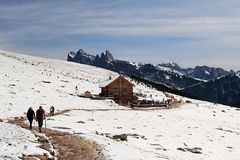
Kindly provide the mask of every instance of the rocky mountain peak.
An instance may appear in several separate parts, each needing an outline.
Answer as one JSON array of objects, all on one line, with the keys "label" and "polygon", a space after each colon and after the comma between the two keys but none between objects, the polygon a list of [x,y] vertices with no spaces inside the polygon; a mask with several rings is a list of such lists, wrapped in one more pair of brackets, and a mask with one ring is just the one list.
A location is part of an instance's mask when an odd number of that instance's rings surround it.
[{"label": "rocky mountain peak", "polygon": [[74,58],[76,55],[77,54],[73,51],[70,51],[68,54],[69,57]]},{"label": "rocky mountain peak", "polygon": [[240,79],[240,71],[237,71],[236,73],[236,77],[237,75]]},{"label": "rocky mountain peak", "polygon": [[181,68],[177,63],[173,62],[162,62],[164,63],[160,63],[159,66],[162,66],[170,68]]},{"label": "rocky mountain peak", "polygon": [[83,56],[87,56],[88,55],[83,49],[79,49],[76,54],[76,55]]},{"label": "rocky mountain peak", "polygon": [[176,63],[174,62],[166,62],[158,64],[158,66],[166,68],[177,71],[181,73],[182,73],[184,72],[185,74],[185,70],[180,66]]},{"label": "rocky mountain peak", "polygon": [[95,60],[98,64],[105,65],[112,63],[114,60],[114,59],[111,53],[110,53],[107,49],[105,53],[103,52],[102,51],[101,56],[97,55],[95,58]]},{"label": "rocky mountain peak", "polygon": [[83,49],[79,49],[76,53],[72,51],[68,53],[68,61],[70,61],[80,63],[84,63],[91,64],[91,63],[95,58],[95,57],[91,55],[86,53]]},{"label": "rocky mountain peak", "polygon": [[236,74],[234,70],[231,69],[229,72],[231,74]]},{"label": "rocky mountain peak", "polygon": [[114,59],[111,53],[107,50],[106,51],[106,55],[105,53],[106,59],[110,62],[114,60]]},{"label": "rocky mountain peak", "polygon": [[[206,66],[196,66],[193,70],[189,75],[196,78],[200,79],[209,80],[221,77],[223,76],[232,74],[232,73],[225,70],[221,68],[210,67]],[[232,72],[234,72],[233,70]]]}]

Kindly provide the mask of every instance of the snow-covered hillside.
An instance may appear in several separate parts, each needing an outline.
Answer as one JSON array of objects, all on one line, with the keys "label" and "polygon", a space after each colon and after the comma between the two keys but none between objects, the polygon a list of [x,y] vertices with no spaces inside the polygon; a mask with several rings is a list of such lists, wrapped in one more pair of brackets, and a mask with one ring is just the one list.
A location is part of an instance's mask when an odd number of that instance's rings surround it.
[{"label": "snow-covered hillside", "polygon": [[[34,57],[0,51],[0,117],[5,121],[9,118],[23,115],[31,105],[35,110],[41,105],[48,112],[50,106],[54,105],[57,110],[71,109],[71,111],[48,119],[48,126],[53,129],[68,131],[84,138],[93,140],[102,145],[106,158],[115,160],[130,159],[190,159],[226,159],[237,160],[240,156],[240,152],[238,149],[240,145],[240,111],[234,108],[229,107],[196,100],[191,100],[181,97],[175,96],[178,100],[191,101],[191,103],[182,104],[179,108],[164,110],[133,110],[116,104],[110,100],[93,100],[76,96],[75,87],[77,86],[79,94],[88,91],[96,95],[100,92],[99,85],[99,80],[106,79],[110,76],[114,77],[119,75],[110,71],[90,66],[73,63],[57,60]],[[147,99],[162,100],[167,98],[164,93],[154,90],[143,85],[131,82],[135,84],[134,89],[134,93],[140,93]],[[121,141],[113,140],[114,135],[119,135],[122,134],[127,134],[127,141]],[[9,133],[8,137],[1,136],[1,141],[15,135]],[[3,147],[0,147],[0,158],[3,157]],[[1,131],[7,125],[4,123],[0,123]],[[19,154],[24,152],[24,149],[19,149]],[[7,152],[10,155],[15,152]]]},{"label": "snow-covered hillside", "polygon": [[[56,106],[56,109],[76,108],[83,107],[92,107],[93,105],[91,101],[75,96],[75,87],[78,86],[78,92],[80,93],[89,90],[92,94],[101,92],[97,82],[101,79],[111,76],[117,76],[116,73],[106,70],[86,65],[81,65],[62,61],[33,57],[22,55],[11,54],[11,53],[6,54],[2,51],[0,54],[1,80],[1,90],[0,94],[1,98],[0,103],[5,106],[1,110],[0,117],[5,118],[18,116],[23,114],[23,111],[27,111],[30,106],[36,109],[41,105],[48,108],[52,105]],[[105,102],[99,102],[99,107],[105,106]]]}]

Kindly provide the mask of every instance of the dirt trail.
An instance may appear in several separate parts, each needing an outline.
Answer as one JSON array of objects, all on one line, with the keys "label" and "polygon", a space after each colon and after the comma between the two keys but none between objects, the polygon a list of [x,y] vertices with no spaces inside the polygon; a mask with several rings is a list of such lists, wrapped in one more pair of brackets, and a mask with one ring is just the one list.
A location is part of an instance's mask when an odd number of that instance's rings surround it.
[{"label": "dirt trail", "polygon": [[[101,147],[97,144],[93,142],[86,140],[82,139],[78,136],[65,132],[61,132],[49,129],[47,129],[46,134],[44,133],[49,139],[58,152],[57,154],[58,160],[103,160],[105,159],[103,155]],[[25,118],[23,117],[18,117],[13,120],[9,121],[9,123],[15,124],[27,129],[28,129],[29,125],[25,123]],[[33,127],[33,133],[38,131],[38,127]],[[67,110],[60,113],[55,114],[57,115],[62,114],[67,112],[70,110]],[[41,141],[42,145],[43,146],[47,147],[48,145],[42,143]],[[49,149],[47,148],[43,148],[47,150]],[[44,127],[43,132],[45,131]]]}]

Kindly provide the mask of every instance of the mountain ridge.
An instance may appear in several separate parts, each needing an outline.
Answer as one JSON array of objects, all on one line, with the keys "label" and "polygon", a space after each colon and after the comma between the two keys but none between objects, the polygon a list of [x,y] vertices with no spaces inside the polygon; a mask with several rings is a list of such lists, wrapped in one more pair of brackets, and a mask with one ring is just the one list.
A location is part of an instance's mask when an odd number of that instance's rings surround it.
[{"label": "mountain ridge", "polygon": [[[193,68],[184,68],[180,66],[175,62],[159,63],[158,65],[154,65],[149,63],[137,63],[114,59],[113,55],[107,50],[99,55],[94,56],[85,52],[83,49],[79,49],[76,53],[71,50],[68,54],[67,60],[73,62],[91,65],[99,67],[104,68],[124,74],[138,76],[149,80],[154,82],[168,85],[170,87],[180,88],[181,89],[187,87],[190,85],[196,84],[201,81],[205,81],[215,79],[227,75],[235,74],[234,70],[227,71],[221,68],[212,67],[204,66],[197,66]],[[183,77],[189,81],[189,84],[183,85],[177,83],[177,82],[173,81],[171,86],[166,80],[170,80],[172,75],[175,75],[174,78],[179,80],[180,82],[182,77]],[[167,79],[159,78],[159,74],[166,78]],[[149,69],[146,74],[146,68]],[[157,74],[153,75],[153,72]],[[180,77],[176,78],[176,75]]]},{"label": "mountain ridge", "polygon": [[236,107],[240,107],[240,76],[237,74],[233,75],[228,75],[212,80],[205,82],[200,83],[186,88],[182,90],[184,93],[192,96],[200,98],[200,99],[209,101],[219,103]]},{"label": "mountain ridge", "polygon": [[157,83],[166,85],[172,88],[184,88],[190,85],[192,85],[200,82],[201,81],[195,79],[179,73],[174,70],[164,69],[159,68],[157,65],[155,66],[149,63],[145,64],[134,64],[131,62],[120,60],[114,59],[114,58],[110,52],[107,49],[105,53],[103,52],[99,55],[94,56],[90,54],[88,54],[84,51],[81,49],[74,54],[71,50],[68,54],[67,60],[73,62],[91,65],[107,69],[124,74],[131,76],[134,75]]},{"label": "mountain ridge", "polygon": [[[94,56],[85,52],[82,48],[76,52],[68,52],[68,61],[96,66],[102,68],[108,69],[116,72],[130,76],[134,76],[159,84],[164,85],[173,89],[178,89],[184,94],[201,99],[205,100],[224,104],[239,107],[240,102],[238,102],[238,98],[240,99],[239,91],[240,94],[240,87],[236,85],[236,81],[232,81],[230,77],[235,80],[240,76],[240,71],[234,72],[233,70],[227,71],[221,68],[212,67],[204,66],[197,66],[193,68],[184,68],[173,62],[169,63],[162,63],[155,65],[148,63],[137,63],[114,59],[113,55],[107,50],[99,55]],[[219,98],[215,99],[208,94],[218,95]],[[231,88],[231,92],[228,91],[228,88]],[[198,87],[202,85],[207,87]],[[231,86],[235,86],[236,87],[232,89]],[[231,98],[227,99],[225,98],[226,96]],[[229,80],[229,84],[225,83]],[[221,93],[224,89],[224,94]],[[224,88],[221,90],[217,88]],[[219,80],[221,79],[227,79],[225,80]],[[213,92],[215,88],[216,92]]]}]

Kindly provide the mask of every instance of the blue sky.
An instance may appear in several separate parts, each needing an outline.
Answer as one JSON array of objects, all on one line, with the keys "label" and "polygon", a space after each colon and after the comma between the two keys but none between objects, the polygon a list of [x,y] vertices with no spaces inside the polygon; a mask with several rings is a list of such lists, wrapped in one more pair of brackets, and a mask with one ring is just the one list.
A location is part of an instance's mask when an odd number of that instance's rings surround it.
[{"label": "blue sky", "polygon": [[158,64],[162,62],[171,61],[176,62],[185,67],[192,67],[198,65],[206,65],[220,67],[228,69],[240,70],[240,0],[130,0],[49,0],[0,0],[0,49],[19,52],[38,56],[62,59],[66,59],[68,51],[76,51],[81,48],[94,55],[99,54],[107,49],[112,53],[115,58],[125,60]]}]

